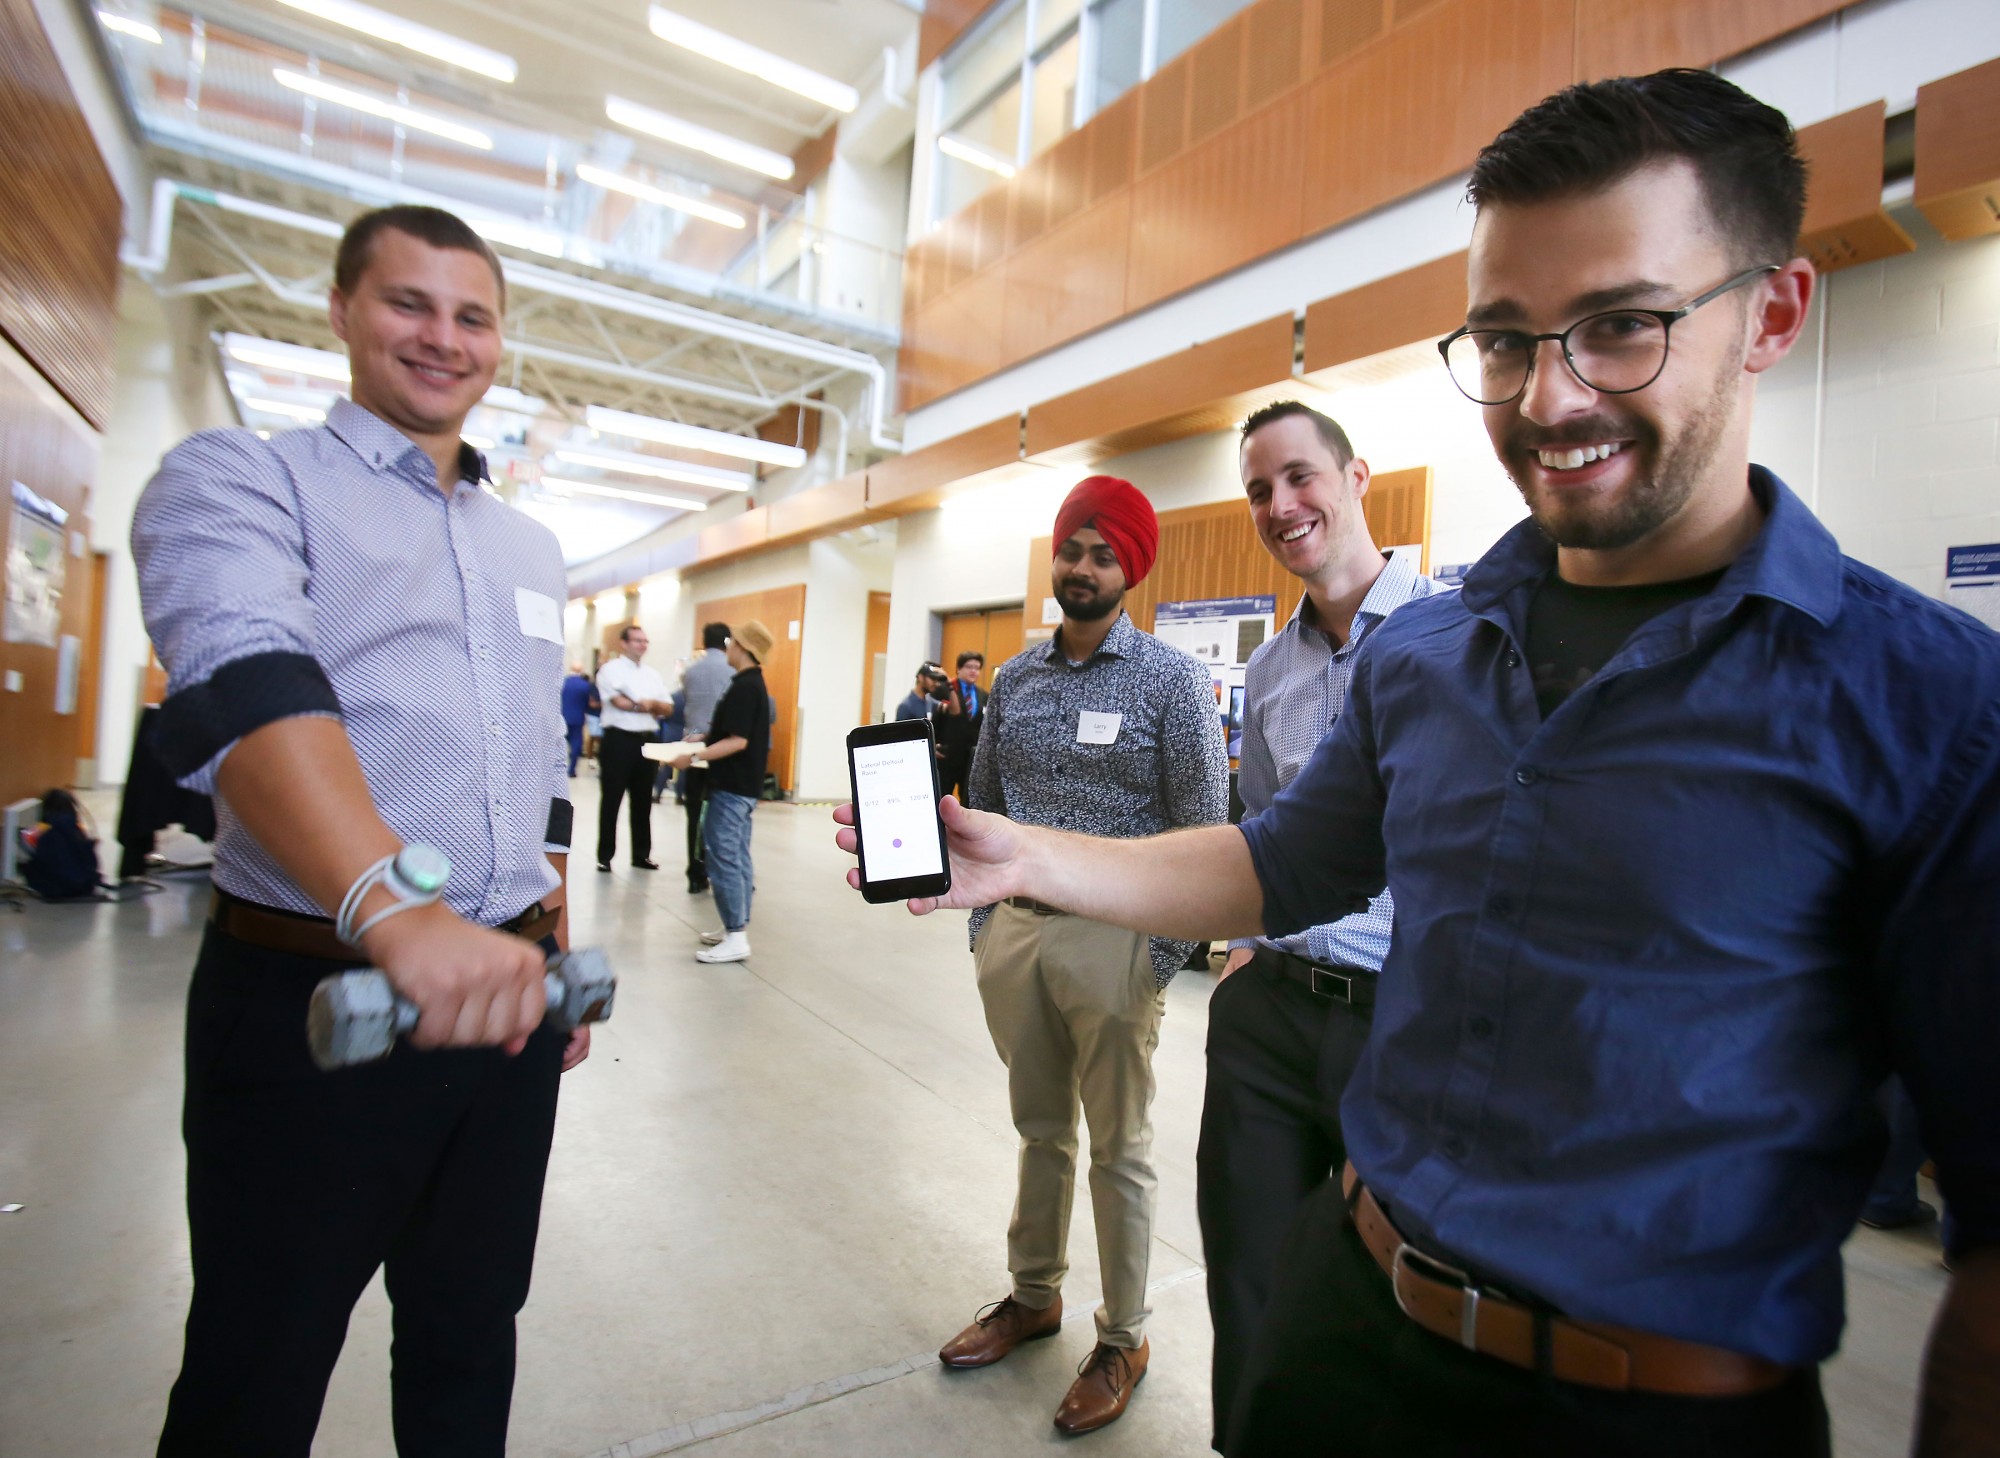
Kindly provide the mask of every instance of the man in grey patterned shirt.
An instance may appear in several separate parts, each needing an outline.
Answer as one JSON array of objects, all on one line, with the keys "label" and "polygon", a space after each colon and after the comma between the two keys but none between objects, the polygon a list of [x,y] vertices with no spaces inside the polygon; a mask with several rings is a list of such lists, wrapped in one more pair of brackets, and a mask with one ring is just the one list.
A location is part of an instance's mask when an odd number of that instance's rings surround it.
[{"label": "man in grey patterned shirt", "polygon": [[[1270,1293],[1283,1240],[1301,1204],[1345,1159],[1337,1110],[1367,1036],[1377,975],[1389,948],[1393,906],[1386,890],[1363,911],[1282,939],[1252,938],[1235,941],[1209,1009],[1207,1086],[1198,1152],[1198,1199],[1215,1336],[1213,1367],[1214,1447],[1221,1449],[1238,1383]],[[1258,648],[1248,667],[1239,790],[1247,815],[1259,814],[1297,774],[1339,717],[1360,648],[1390,611],[1439,590],[1410,554],[1386,559],[1372,539],[1362,506],[1370,472],[1336,421],[1294,400],[1254,412],[1241,428],[1240,466],[1252,520],[1265,550],[1304,584],[1304,595],[1286,628]]]},{"label": "man in grey patterned shirt", "polygon": [[[1012,1289],[941,1350],[946,1367],[972,1368],[998,1361],[1022,1341],[1053,1334],[1060,1326],[1068,1224],[1073,1203],[1079,1094],[1091,1137],[1090,1183],[1104,1293],[1096,1346],[1055,1415],[1059,1429],[1088,1432],[1118,1419],[1148,1366],[1146,1286],[1156,1184],[1151,1158],[1152,1057],[1168,983],[1194,944],[1142,936],[1019,898],[973,911],[970,927],[980,993],[995,1046],[1008,1069],[1010,1108],[1021,1142],[1018,1193],[1008,1239]],[[1226,761],[1211,677],[1200,663],[1137,629],[1121,608],[1125,590],[1145,577],[1157,550],[1158,525],[1150,504],[1128,481],[1094,476],[1076,486],[1056,519],[1052,583],[1064,620],[1050,643],[1029,648],[1001,668],[991,691],[971,771],[970,804],[1018,821],[1096,835],[1133,837],[1226,820]]]}]

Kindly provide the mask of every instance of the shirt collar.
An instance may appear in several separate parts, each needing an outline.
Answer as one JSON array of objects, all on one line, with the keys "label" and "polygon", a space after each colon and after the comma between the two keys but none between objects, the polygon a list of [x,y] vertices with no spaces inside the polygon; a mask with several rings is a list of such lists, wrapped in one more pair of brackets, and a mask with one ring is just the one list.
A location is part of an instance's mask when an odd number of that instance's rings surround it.
[{"label": "shirt collar", "polygon": [[[1117,621],[1092,656],[1106,655],[1116,657],[1130,656],[1135,646],[1139,631],[1122,608]],[[1045,657],[1048,662],[1068,661],[1061,648],[1059,631],[1051,635],[1050,644]]]},{"label": "shirt collar", "polygon": [[[1356,643],[1376,624],[1416,595],[1419,580],[1418,557],[1413,551],[1387,554],[1384,567],[1357,607],[1355,630],[1350,634],[1349,645]],[[1323,625],[1304,621],[1312,599],[1304,592],[1282,632],[1312,630],[1330,638]]]},{"label": "shirt collar", "polygon": [[[419,473],[428,481],[435,479],[434,465],[419,445],[380,417],[347,399],[337,400],[329,411],[324,427],[342,441],[371,469],[409,469]],[[461,442],[459,454],[459,473],[462,482],[476,483],[491,480],[484,455],[468,444]]]},{"label": "shirt collar", "polygon": [[[1743,596],[1760,596],[1791,606],[1827,626],[1839,616],[1845,567],[1838,543],[1807,507],[1773,472],[1753,464],[1748,472],[1751,492],[1766,514],[1762,528],[1726,570],[1710,598],[1715,611],[1724,611]],[[1509,597],[1539,581],[1556,563],[1556,545],[1529,518],[1516,525],[1477,562],[1461,584],[1462,599],[1469,612],[1490,618],[1503,611]]]}]

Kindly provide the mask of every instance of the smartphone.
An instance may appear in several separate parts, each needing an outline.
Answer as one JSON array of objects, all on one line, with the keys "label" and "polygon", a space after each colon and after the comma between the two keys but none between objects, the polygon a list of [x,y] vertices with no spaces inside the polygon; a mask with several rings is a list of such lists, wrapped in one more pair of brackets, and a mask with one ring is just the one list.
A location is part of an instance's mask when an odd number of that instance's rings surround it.
[{"label": "smartphone", "polygon": [[944,895],[951,885],[944,829],[937,807],[940,796],[934,738],[929,720],[917,719],[865,726],[849,731],[847,746],[864,900],[875,903]]}]

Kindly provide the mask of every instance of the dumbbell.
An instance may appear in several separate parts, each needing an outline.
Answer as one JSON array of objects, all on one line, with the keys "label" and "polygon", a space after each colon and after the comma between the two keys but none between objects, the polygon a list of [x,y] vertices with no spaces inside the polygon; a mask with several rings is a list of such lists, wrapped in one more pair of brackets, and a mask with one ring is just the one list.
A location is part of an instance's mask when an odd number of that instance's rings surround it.
[{"label": "dumbbell", "polygon": [[[321,1069],[330,1070],[373,1061],[388,1055],[397,1037],[413,1031],[421,1018],[419,1007],[395,993],[387,977],[378,969],[351,970],[322,979],[310,999],[307,1033],[312,1058]],[[611,1014],[617,981],[603,950],[586,947],[550,956],[545,977],[547,1019],[558,1032],[568,1033],[583,1024],[605,1021]]]}]

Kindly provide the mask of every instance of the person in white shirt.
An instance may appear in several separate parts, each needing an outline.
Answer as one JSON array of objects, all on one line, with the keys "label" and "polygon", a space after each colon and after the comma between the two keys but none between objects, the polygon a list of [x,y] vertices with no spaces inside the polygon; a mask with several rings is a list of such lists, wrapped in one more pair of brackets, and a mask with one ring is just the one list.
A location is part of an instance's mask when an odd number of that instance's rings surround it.
[{"label": "person in white shirt", "polygon": [[599,754],[601,787],[597,857],[597,870],[609,873],[616,846],[619,801],[629,799],[632,864],[635,869],[654,870],[659,867],[651,858],[650,791],[653,767],[643,754],[644,745],[657,741],[658,719],[671,712],[668,690],[660,675],[640,662],[650,643],[643,627],[630,623],[619,631],[621,653],[599,669],[597,684],[602,702],[603,736]]}]

